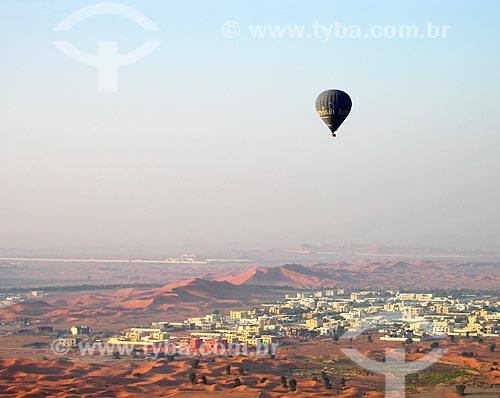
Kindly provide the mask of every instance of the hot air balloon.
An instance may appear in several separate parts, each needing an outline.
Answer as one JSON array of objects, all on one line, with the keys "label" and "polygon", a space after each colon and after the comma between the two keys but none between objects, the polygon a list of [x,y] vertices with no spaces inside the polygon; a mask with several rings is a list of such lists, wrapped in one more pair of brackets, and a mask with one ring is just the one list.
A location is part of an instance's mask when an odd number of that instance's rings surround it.
[{"label": "hot air balloon", "polygon": [[335,133],[340,126],[342,124],[349,114],[352,106],[352,101],[348,94],[343,91],[335,89],[331,89],[323,92],[318,95],[315,105],[317,113],[319,116],[331,131],[333,137],[337,137]]}]

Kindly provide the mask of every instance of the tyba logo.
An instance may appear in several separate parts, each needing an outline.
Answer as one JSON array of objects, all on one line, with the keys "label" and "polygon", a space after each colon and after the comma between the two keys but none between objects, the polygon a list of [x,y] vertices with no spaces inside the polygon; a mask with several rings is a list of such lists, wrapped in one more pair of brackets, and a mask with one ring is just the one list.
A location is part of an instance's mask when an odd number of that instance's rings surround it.
[{"label": "tyba logo", "polygon": [[[151,40],[145,41],[138,47],[129,53],[123,54],[118,54],[118,41],[100,40],[97,43],[97,54],[89,54],[77,48],[67,41],[54,41],[54,45],[69,57],[83,64],[96,68],[98,76],[97,81],[97,88],[98,92],[114,92],[118,91],[117,80],[118,68],[135,63],[147,56],[156,49],[160,42]],[[68,31],[76,25],[84,20],[91,17],[103,15],[121,16],[130,20],[141,26],[144,31],[159,31],[158,26],[149,18],[137,10],[120,4],[108,3],[100,3],[89,6],[80,9],[65,18],[58,24],[54,27],[53,31]]]}]

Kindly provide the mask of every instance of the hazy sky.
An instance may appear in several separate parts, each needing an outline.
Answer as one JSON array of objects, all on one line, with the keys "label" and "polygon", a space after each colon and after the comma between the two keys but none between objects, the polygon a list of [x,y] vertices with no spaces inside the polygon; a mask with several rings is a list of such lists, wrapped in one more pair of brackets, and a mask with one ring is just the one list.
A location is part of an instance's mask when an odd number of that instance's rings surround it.
[{"label": "hazy sky", "polygon": [[[271,247],[320,242],[365,242],[444,247],[500,247],[500,114],[499,1],[204,1],[116,1],[138,10],[158,24],[160,32],[146,32],[135,23],[119,16],[93,16],[63,33],[52,30],[62,19],[93,1],[0,0],[1,81],[0,100],[0,247],[84,251],[158,250]],[[413,24],[425,29],[427,22],[450,26],[446,39],[301,38],[252,38],[250,26],[294,24],[310,28],[314,23],[358,25],[365,31],[373,25]],[[117,93],[97,93],[97,69],[75,62],[53,45],[55,40],[66,40],[84,51],[95,54],[98,40],[118,40],[120,53],[131,51],[146,40],[159,40],[162,44],[147,58],[119,70]],[[314,110],[315,95],[327,88],[341,88],[353,98],[353,110],[334,141]],[[221,28],[227,20],[241,24],[239,37],[225,38]]]}]

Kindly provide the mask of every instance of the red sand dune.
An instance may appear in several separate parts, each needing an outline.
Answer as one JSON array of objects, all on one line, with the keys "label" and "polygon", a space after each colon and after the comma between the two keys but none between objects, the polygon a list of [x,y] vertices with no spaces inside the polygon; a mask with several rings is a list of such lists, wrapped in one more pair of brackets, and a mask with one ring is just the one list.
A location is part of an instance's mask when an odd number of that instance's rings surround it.
[{"label": "red sand dune", "polygon": [[287,264],[287,265],[265,268],[260,267],[241,274],[219,278],[219,280],[224,280],[237,285],[268,285],[305,287],[328,286],[335,286],[338,282],[325,273],[321,272],[317,272],[310,268],[302,265],[294,264]]},{"label": "red sand dune", "polygon": [[443,264],[417,260],[409,262],[403,261],[381,260],[377,261],[362,261],[354,263],[343,262],[332,264],[321,263],[308,266],[296,265],[286,265],[268,268],[256,268],[240,274],[222,277],[217,280],[225,280],[238,285],[264,285],[306,287],[316,288],[334,286],[349,288],[374,288],[403,289],[417,288],[430,289],[434,288],[447,289],[470,288],[472,282],[477,288],[486,289],[497,289],[500,284],[500,265],[496,263],[452,264]]},{"label": "red sand dune", "polygon": [[168,285],[155,289],[125,289],[97,294],[92,293],[75,298],[71,297],[66,299],[56,298],[48,303],[44,301],[30,301],[10,306],[5,309],[0,309],[0,319],[9,320],[22,316],[32,319],[69,322],[82,321],[87,319],[106,318],[118,319],[120,317],[126,316],[133,318],[139,313],[144,313],[152,315],[170,310],[178,312],[186,311],[195,312],[214,307],[221,308],[244,304],[258,303],[263,299],[270,297],[276,298],[282,295],[280,292],[272,291],[255,286],[238,286],[225,281],[211,281],[197,278],[193,278],[182,282]]},{"label": "red sand dune", "polygon": [[221,308],[261,302],[267,299],[282,296],[283,292],[276,290],[264,289],[258,286],[281,286],[317,288],[327,287],[397,289],[467,288],[496,289],[500,286],[500,267],[497,263],[455,264],[443,264],[426,261],[401,261],[385,260],[367,261],[352,263],[342,262],[334,264],[321,263],[308,266],[293,264],[267,268],[258,268],[236,275],[210,280],[195,278],[153,289],[142,289],[132,288],[101,292],[94,292],[51,299],[47,297],[42,301],[29,301],[0,309],[0,319],[9,320],[19,317],[28,317],[33,319],[71,322],[79,320],[103,318],[109,321],[145,314],[194,312],[216,307]]},{"label": "red sand dune", "polygon": [[30,317],[39,316],[39,315],[55,309],[55,307],[51,305],[44,301],[27,301],[21,303],[10,305],[9,307],[5,308],[0,311],[0,315],[2,319],[10,319],[23,316],[26,317]]},{"label": "red sand dune", "polygon": [[[194,370],[191,366],[191,358],[178,357],[172,363],[164,360],[150,361],[123,358],[116,360],[91,357],[92,363],[80,363],[78,355],[71,355],[71,360],[63,359],[36,360],[21,358],[0,359],[0,396],[25,397],[49,396],[54,397],[174,397],[185,396],[200,398],[208,397],[315,398],[330,396],[355,397],[383,397],[384,376],[377,374],[367,374],[351,363],[338,360],[345,358],[340,349],[351,344],[346,341],[339,341],[336,345],[329,339],[304,341],[280,347],[276,359],[248,357],[201,357],[199,369]],[[498,384],[499,370],[491,370],[493,361],[498,360],[498,354],[489,352],[488,347],[490,341],[479,344],[463,339],[454,343],[447,341],[441,343],[449,349],[445,356],[430,371],[449,372],[454,369],[466,370],[465,375],[452,380],[447,387],[438,387],[435,392],[427,391],[417,384],[407,396],[438,397],[455,397],[454,384],[464,381],[474,396],[497,396],[500,391],[493,388],[486,391],[477,386]],[[383,353],[388,343],[376,339],[368,345],[363,337],[352,341],[351,345],[371,357],[376,357]],[[293,377],[297,380],[298,392],[291,393],[280,385],[280,375],[286,375],[288,380]],[[415,360],[419,354],[414,349],[429,350],[429,343],[417,343],[408,347],[411,351],[407,360]],[[192,385],[187,381],[190,372],[196,372],[198,382],[202,374],[207,377],[208,383]],[[325,390],[322,381],[317,379],[324,370],[335,387],[331,390]],[[478,356],[464,364],[460,353],[464,351],[473,351]],[[242,386],[233,388],[233,382],[236,377],[240,378]],[[346,378],[346,389],[340,389],[340,377]],[[226,375],[225,365],[231,365],[231,375]],[[243,376],[239,374],[238,367],[245,369]],[[261,383],[263,377],[268,379]]]}]

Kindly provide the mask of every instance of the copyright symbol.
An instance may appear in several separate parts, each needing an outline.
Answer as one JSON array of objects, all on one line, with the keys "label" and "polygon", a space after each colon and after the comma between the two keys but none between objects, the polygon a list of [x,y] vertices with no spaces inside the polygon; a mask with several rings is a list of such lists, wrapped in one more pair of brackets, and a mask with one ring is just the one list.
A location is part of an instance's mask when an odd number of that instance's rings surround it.
[{"label": "copyright symbol", "polygon": [[240,35],[241,30],[240,26],[237,22],[231,21],[227,21],[223,24],[222,29],[222,34],[227,38],[233,39]]},{"label": "copyright symbol", "polygon": [[57,355],[66,355],[70,351],[70,347],[68,345],[64,345],[62,341],[60,340],[54,340],[51,346],[52,350],[53,353]]}]

